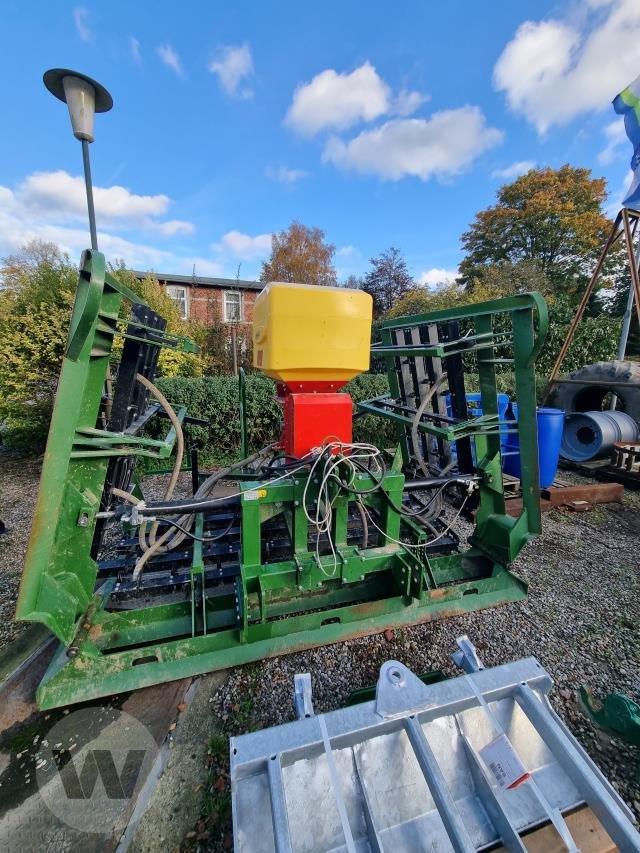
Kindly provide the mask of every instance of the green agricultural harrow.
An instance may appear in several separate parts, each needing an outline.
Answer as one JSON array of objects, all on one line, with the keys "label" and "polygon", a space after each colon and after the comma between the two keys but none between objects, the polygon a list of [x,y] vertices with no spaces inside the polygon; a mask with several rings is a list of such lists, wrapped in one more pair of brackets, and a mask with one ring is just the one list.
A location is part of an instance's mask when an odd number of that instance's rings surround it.
[{"label": "green agricultural harrow", "polygon": [[[547,332],[544,300],[534,293],[382,324],[383,343],[373,352],[387,364],[391,395],[362,403],[355,417],[373,414],[395,422],[398,449],[329,441],[298,458],[289,458],[277,445],[249,454],[243,429],[241,462],[215,474],[202,474],[193,464],[193,496],[176,500],[171,483],[162,500],[144,501],[134,468],[143,458],[173,460],[175,474],[180,469],[190,417],[183,407],[172,407],[153,385],[160,347],[190,349],[190,342],[164,334],[165,321],[111,276],[99,251],[83,254],[67,347],[59,382],[17,610],[17,619],[43,622],[61,643],[37,693],[39,707],[51,708],[393,628],[457,614],[523,598],[527,586],[507,568],[529,537],[540,532],[533,362]],[[501,435],[519,429],[522,452],[523,511],[517,519],[506,514],[501,465]],[[496,368],[506,363],[515,372],[519,410],[518,424],[498,418]],[[465,382],[471,372],[479,378],[482,414],[467,412]],[[462,543],[455,532],[457,517],[472,510],[475,524],[468,542]],[[151,422],[161,420],[167,426],[165,438],[149,438]],[[117,370],[113,346],[116,336],[124,338]],[[123,302],[130,305],[130,319],[121,322]]]}]

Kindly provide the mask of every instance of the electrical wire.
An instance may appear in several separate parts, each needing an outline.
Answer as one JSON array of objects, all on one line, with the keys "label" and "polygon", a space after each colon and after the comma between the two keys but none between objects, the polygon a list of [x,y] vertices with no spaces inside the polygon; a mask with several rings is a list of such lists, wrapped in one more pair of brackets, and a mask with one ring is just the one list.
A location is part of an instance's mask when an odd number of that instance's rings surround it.
[{"label": "electrical wire", "polygon": [[[173,531],[167,531],[161,537],[157,539],[155,544],[148,548],[137,561],[133,571],[132,578],[134,582],[138,580],[147,562],[167,541]],[[194,512],[200,512],[223,500],[227,500],[232,497],[238,497],[242,495],[242,490],[234,494],[222,496],[218,498],[206,498],[197,503],[197,508],[187,515],[187,520],[192,520]],[[261,451],[233,465],[221,472],[217,472],[209,478],[207,482],[213,481],[227,475],[236,468],[240,467],[249,460],[254,461],[267,450],[266,448]],[[169,550],[175,547],[183,541],[186,533],[180,532],[165,550]],[[307,466],[303,465],[298,469],[285,473],[279,477],[266,481],[270,484],[289,477],[298,470]],[[144,507],[142,511],[153,511],[153,507],[149,508]],[[181,518],[179,523],[184,525],[185,519]],[[169,513],[175,508],[168,506]],[[163,508],[163,513],[168,508]],[[177,512],[182,511],[178,508]],[[271,449],[273,445],[267,448]]]},{"label": "electrical wire", "polygon": [[[373,445],[364,443],[346,443],[338,440],[334,441],[325,440],[322,446],[314,449],[318,455],[310,470],[303,493],[302,505],[306,518],[316,529],[315,553],[317,562],[324,575],[329,578],[334,578],[337,571],[337,555],[331,533],[333,522],[333,505],[343,488],[351,489],[357,475],[356,466],[357,460],[364,459],[375,463],[382,475],[379,481],[380,485],[384,476],[381,458],[381,451]],[[319,551],[321,538],[324,533],[327,537],[333,560],[333,570],[329,573],[322,564]],[[312,482],[319,483],[315,505],[315,516],[310,510],[308,504],[309,487]],[[348,481],[341,480],[335,473],[341,464],[350,469],[350,477]],[[330,494],[329,484],[331,480],[337,481],[338,488],[332,498]],[[322,464],[322,474],[318,473]],[[344,451],[349,451],[348,457]]]},{"label": "electrical wire", "polygon": [[386,540],[403,546],[412,549],[420,549],[433,544],[448,534],[454,524],[460,516],[473,490],[470,489],[461,504],[453,518],[442,532],[432,539],[420,544],[407,543],[389,536],[383,529],[378,526],[365,506],[360,499],[360,502],[371,524],[384,536]]},{"label": "electrical wire", "polygon": [[[441,485],[435,495],[416,511],[397,505],[383,487],[385,468],[380,450],[373,445],[353,443],[349,444],[337,441],[326,443],[318,450],[318,455],[310,470],[303,494],[302,505],[308,521],[315,526],[316,532],[315,552],[318,565],[325,576],[334,578],[337,570],[337,556],[332,536],[333,506],[340,492],[345,491],[354,494],[363,521],[366,517],[376,528],[386,536],[371,517],[363,502],[363,496],[380,491],[393,510],[405,518],[418,518],[434,536],[430,541],[418,546],[396,540],[390,540],[411,548],[438,541],[450,530],[450,524],[441,535],[430,522],[429,516],[431,504],[437,503],[446,487],[457,484],[456,480]],[[327,572],[320,558],[319,548],[322,535],[326,536],[333,559],[333,572]],[[359,469],[375,479],[373,487],[360,490],[353,486]],[[318,484],[315,511],[309,505],[309,487],[312,482]],[[469,482],[468,493],[451,524],[459,517],[475,485]],[[342,465],[350,471],[350,476],[338,476],[338,468]],[[333,481],[337,486],[335,494],[331,497],[329,485]],[[373,462],[377,466],[379,477],[370,469]],[[368,526],[366,533],[368,541]]]}]

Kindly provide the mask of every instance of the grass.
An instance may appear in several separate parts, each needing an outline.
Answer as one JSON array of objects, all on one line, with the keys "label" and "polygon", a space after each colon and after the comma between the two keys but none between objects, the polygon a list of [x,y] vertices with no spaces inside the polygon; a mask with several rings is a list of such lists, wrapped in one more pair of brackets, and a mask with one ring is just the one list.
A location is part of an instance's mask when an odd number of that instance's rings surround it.
[{"label": "grass", "polygon": [[206,825],[208,831],[227,837],[231,813],[231,801],[229,771],[229,736],[249,731],[255,731],[260,727],[255,718],[255,705],[252,697],[259,677],[259,664],[252,664],[245,667],[249,682],[246,693],[232,708],[228,718],[224,725],[224,731],[216,731],[209,737],[207,755],[208,774],[201,805],[200,825]]}]

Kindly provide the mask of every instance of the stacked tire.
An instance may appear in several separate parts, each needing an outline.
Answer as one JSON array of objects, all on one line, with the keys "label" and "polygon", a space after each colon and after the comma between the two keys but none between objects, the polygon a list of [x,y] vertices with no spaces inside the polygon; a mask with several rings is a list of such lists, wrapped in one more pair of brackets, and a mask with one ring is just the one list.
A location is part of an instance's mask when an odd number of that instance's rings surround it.
[{"label": "stacked tire", "polygon": [[568,414],[574,412],[601,411],[608,394],[614,394],[617,398],[616,409],[630,415],[636,422],[640,422],[640,363],[627,361],[611,361],[586,365],[568,376],[571,382],[565,383],[560,379],[552,390],[546,405],[564,410]]},{"label": "stacked tire", "polygon": [[[548,405],[561,409],[566,413],[561,455],[570,461],[581,462],[605,456],[611,453],[616,440],[636,441],[639,434],[640,414],[640,363],[620,360],[587,365],[569,375],[568,380],[558,380],[553,386],[548,399]],[[614,412],[609,408],[614,397],[616,402]]]}]

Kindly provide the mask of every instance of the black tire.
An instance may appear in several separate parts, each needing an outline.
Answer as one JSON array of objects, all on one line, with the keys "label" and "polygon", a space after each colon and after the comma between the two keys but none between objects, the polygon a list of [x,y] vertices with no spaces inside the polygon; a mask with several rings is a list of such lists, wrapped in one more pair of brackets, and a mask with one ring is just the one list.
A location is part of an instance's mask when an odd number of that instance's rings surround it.
[{"label": "black tire", "polygon": [[586,365],[568,376],[571,382],[556,381],[553,386],[548,399],[548,406],[563,409],[566,413],[575,412],[598,411],[608,408],[609,394],[615,394],[618,398],[617,409],[626,412],[640,424],[640,363],[627,361],[611,361]]}]

